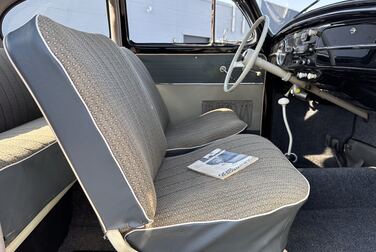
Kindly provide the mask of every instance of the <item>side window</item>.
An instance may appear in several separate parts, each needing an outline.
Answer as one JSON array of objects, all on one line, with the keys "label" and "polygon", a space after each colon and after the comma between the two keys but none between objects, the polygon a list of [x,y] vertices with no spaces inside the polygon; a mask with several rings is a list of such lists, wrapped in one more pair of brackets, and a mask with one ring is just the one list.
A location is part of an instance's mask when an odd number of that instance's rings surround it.
[{"label": "side window", "polygon": [[44,15],[62,24],[75,29],[87,32],[99,33],[109,37],[109,26],[107,12],[107,4],[106,0],[58,0],[60,1],[52,0],[27,0],[22,2],[11,9],[5,16],[2,23],[2,32],[3,36],[16,29],[24,24],[37,14]]},{"label": "side window", "polygon": [[[128,29],[129,33],[129,39],[134,43],[142,43],[195,44],[226,43],[231,43],[241,41],[249,28],[249,25],[241,12],[232,0],[165,0],[161,1],[145,0],[126,0]],[[213,20],[212,16],[214,3],[216,8],[215,27],[215,33],[213,30]]]},{"label": "side window", "polygon": [[126,0],[129,35],[130,40],[136,43],[202,43],[206,44],[210,42],[211,34],[211,0],[165,0],[161,1],[145,0]]},{"label": "side window", "polygon": [[248,31],[249,31],[250,27],[247,21],[239,9],[232,0],[216,0],[215,35],[215,42],[220,43],[225,43],[238,42],[242,40]]}]

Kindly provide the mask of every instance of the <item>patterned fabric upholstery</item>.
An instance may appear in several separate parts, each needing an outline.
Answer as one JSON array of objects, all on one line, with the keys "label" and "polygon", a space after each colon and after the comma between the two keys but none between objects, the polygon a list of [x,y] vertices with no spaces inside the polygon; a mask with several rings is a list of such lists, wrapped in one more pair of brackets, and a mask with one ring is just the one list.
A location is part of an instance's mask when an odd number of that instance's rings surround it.
[{"label": "patterned fabric upholstery", "polygon": [[76,180],[61,150],[56,142],[55,136],[44,118],[39,118],[14,128],[0,134],[0,202],[3,202],[0,212],[0,220],[4,233],[0,240],[4,237],[6,247],[10,245],[32,221],[43,208],[69,185]]},{"label": "patterned fabric upholstery", "polygon": [[49,47],[65,68],[80,95],[85,102],[96,124],[102,133],[131,186],[137,198],[145,210],[148,217],[153,219],[156,206],[156,198],[153,180],[164,157],[166,149],[166,140],[154,106],[146,96],[141,87],[140,80],[132,69],[121,49],[105,36],[79,32],[60,25],[41,15],[38,19],[39,28]]},{"label": "patterned fabric upholstery", "polygon": [[[124,51],[104,36],[79,32],[60,25],[45,17],[37,16],[22,27],[6,36],[5,44],[15,64],[28,82],[29,86],[45,111],[64,149],[73,166],[97,213],[105,231],[120,230],[131,246],[140,251],[230,251],[232,247],[237,251],[282,251],[286,245],[288,232],[296,213],[309,195],[309,184],[274,145],[262,137],[250,135],[237,135],[218,140],[203,148],[181,156],[165,158],[167,143],[157,109],[143,83],[142,72],[135,71],[132,62]],[[258,161],[224,181],[219,180],[188,170],[187,166],[216,148],[220,148],[259,157]],[[30,56],[42,62],[36,66],[24,63],[21,48],[36,48]],[[67,107],[80,111],[65,116],[60,114]],[[81,127],[72,127],[65,118],[74,118]],[[59,85],[50,85],[48,80],[59,75]],[[34,35],[38,31],[37,37],[24,36],[25,32]],[[77,133],[85,135],[76,142]],[[100,155],[111,149],[110,155]],[[103,158],[92,158],[94,153]],[[57,101],[51,100],[51,96],[56,99],[65,98]],[[214,112],[202,116],[214,116]],[[86,136],[84,128],[91,133]],[[43,72],[48,65],[50,71]],[[133,204],[136,196],[138,205]],[[132,195],[127,194],[131,189]]]},{"label": "patterned fabric upholstery", "polygon": [[178,149],[192,149],[206,145],[216,140],[239,133],[245,129],[248,125],[243,121],[239,120],[238,116],[230,109],[223,108],[210,111],[194,119],[176,124],[170,124],[165,132],[169,150]]},{"label": "patterned fabric upholstery", "polygon": [[142,85],[144,89],[151,101],[155,106],[167,140],[167,150],[170,151],[175,150],[194,149],[208,144],[216,140],[237,134],[246,128],[247,124],[243,121],[230,109],[217,109],[204,114],[198,117],[176,124],[171,124],[166,106],[150,74],[142,62],[133,52],[126,48],[122,48],[123,52],[132,63],[133,68],[141,80]]},{"label": "patterned fabric upholstery", "polygon": [[[166,158],[155,180],[158,204],[155,219],[151,227],[157,227],[192,222],[220,220],[235,220],[269,212],[284,206],[298,202],[305,198],[309,192],[308,183],[277,148],[269,141],[259,136],[253,135],[236,135],[215,142],[208,146],[185,155],[176,157]],[[228,178],[224,181],[197,173],[187,168],[192,162],[199,159],[216,148],[257,156],[260,160],[236,174]]]},{"label": "patterned fabric upholstery", "polygon": [[14,128],[5,132],[0,133],[0,169],[4,167],[12,164],[22,160],[27,157],[33,154],[47,146],[55,142],[55,138],[53,133],[43,118],[39,118],[30,122]]},{"label": "patterned fabric upholstery", "polygon": [[55,141],[54,135],[43,118],[40,118],[41,114],[33,99],[11,64],[3,48],[0,48],[0,169],[23,159]]},{"label": "patterned fabric upholstery", "polygon": [[166,128],[169,123],[169,117],[168,113],[167,108],[159,92],[156,87],[155,83],[146,67],[142,62],[133,52],[126,48],[122,47],[123,52],[132,63],[133,68],[141,79],[146,92],[147,92],[156,108],[161,123],[164,130],[166,130]]},{"label": "patterned fabric upholstery", "polygon": [[[296,214],[309,195],[309,185],[307,180],[297,171],[280,151],[269,141],[259,136],[242,134],[219,140],[207,146],[184,155],[165,159],[155,180],[158,204],[154,222],[144,228],[133,230],[125,235],[126,241],[139,251],[276,251],[281,251],[286,247],[289,230]],[[223,181],[188,170],[188,165],[201,158],[216,148],[258,156],[259,160]]]},{"label": "patterned fabric upholstery", "polygon": [[41,113],[30,95],[22,81],[18,76],[16,72],[13,68],[7,57],[3,48],[0,48],[0,132],[6,131],[22,124],[41,117]]}]

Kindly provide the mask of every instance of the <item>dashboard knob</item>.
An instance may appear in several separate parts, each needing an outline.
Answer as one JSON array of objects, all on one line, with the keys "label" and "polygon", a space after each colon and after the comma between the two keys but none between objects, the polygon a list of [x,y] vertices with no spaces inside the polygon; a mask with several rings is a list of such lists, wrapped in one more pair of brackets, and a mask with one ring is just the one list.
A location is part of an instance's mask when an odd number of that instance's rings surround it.
[{"label": "dashboard knob", "polygon": [[316,79],[317,78],[317,74],[312,73],[308,73],[307,78],[307,79],[311,80],[312,79]]},{"label": "dashboard knob", "polygon": [[276,54],[276,61],[277,65],[282,66],[284,63],[286,57],[286,53],[284,53],[280,50],[278,50]]},{"label": "dashboard knob", "polygon": [[303,32],[300,37],[301,41],[303,41],[303,42],[307,40],[308,36],[308,33],[307,32]]},{"label": "dashboard knob", "polygon": [[308,35],[311,36],[316,36],[318,33],[318,31],[314,29],[310,29],[308,32]]},{"label": "dashboard knob", "polygon": [[282,41],[279,43],[278,50],[284,50],[285,46],[285,45],[284,41]]},{"label": "dashboard knob", "polygon": [[305,60],[303,59],[296,59],[295,62],[295,64],[300,65],[304,65],[305,64]]},{"label": "dashboard knob", "polygon": [[300,79],[305,78],[309,75],[306,73],[300,72],[296,74],[298,75],[296,76]]},{"label": "dashboard knob", "polygon": [[290,45],[286,45],[285,47],[285,51],[286,53],[290,53],[293,52],[293,47]]}]

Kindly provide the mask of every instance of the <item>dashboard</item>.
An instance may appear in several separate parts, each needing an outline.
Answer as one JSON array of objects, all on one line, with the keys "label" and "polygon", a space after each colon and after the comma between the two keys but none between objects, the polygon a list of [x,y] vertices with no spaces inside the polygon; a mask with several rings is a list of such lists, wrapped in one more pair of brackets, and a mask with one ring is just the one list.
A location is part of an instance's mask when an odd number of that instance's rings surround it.
[{"label": "dashboard", "polygon": [[362,23],[350,24],[326,25],[316,27],[312,27],[300,30],[287,35],[273,46],[272,52],[270,56],[272,62],[283,68],[294,72],[298,78],[315,82],[323,79],[325,74],[334,70],[363,70],[376,71],[376,24]]},{"label": "dashboard", "polygon": [[313,69],[316,65],[316,60],[317,56],[315,51],[319,32],[317,28],[311,28],[309,29],[305,29],[301,31],[289,34],[284,38],[274,45],[273,50],[271,57],[272,62],[285,69],[296,72],[299,78],[313,79],[316,73]]},{"label": "dashboard", "polygon": [[342,92],[369,107],[376,108],[376,1],[348,1],[343,4],[338,4],[304,14],[287,25],[273,38],[269,58],[271,62],[293,73],[300,79],[317,84],[326,89]]}]

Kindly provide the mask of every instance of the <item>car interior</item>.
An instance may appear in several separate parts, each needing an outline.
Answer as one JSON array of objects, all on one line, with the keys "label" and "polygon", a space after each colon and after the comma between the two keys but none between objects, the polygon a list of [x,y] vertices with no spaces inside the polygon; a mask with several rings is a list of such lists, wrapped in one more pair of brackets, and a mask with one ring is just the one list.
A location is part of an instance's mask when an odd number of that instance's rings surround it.
[{"label": "car interior", "polygon": [[[8,0],[0,3],[1,36],[0,67],[0,251],[266,251],[376,251],[376,199],[374,195],[376,174],[376,96],[374,72],[376,41],[374,16],[375,2],[368,0],[342,1],[337,0],[296,2],[288,0],[209,0],[179,1],[96,0],[70,1]],[[229,155],[234,161],[230,161],[220,154]],[[198,162],[201,166],[199,170],[192,168]]]}]

